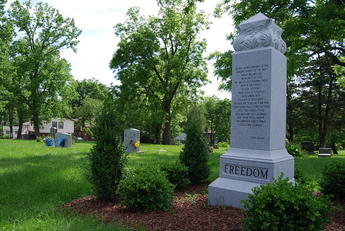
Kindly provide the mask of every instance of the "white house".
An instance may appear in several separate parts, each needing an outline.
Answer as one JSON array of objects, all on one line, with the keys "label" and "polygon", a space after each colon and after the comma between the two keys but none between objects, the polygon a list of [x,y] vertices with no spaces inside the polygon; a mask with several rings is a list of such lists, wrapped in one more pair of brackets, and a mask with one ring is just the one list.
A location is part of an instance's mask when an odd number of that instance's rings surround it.
[{"label": "white house", "polygon": [[[56,127],[58,132],[68,133],[69,134],[73,134],[74,132],[74,120],[63,118],[65,119],[53,118],[52,120],[48,122],[44,122],[40,127],[39,131],[41,136],[42,135],[50,135],[50,130],[52,127]],[[34,127],[32,122],[24,122],[23,125],[22,131],[22,135],[34,134]],[[10,130],[9,126],[3,126],[3,134],[9,136],[10,134]],[[13,138],[16,138],[18,133],[18,126],[13,126]]]}]

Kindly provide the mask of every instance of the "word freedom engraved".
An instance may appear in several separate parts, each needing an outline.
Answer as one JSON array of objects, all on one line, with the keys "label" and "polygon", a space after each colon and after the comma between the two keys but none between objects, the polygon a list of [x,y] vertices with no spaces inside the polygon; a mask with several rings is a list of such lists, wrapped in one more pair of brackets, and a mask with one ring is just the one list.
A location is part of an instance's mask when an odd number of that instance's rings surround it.
[{"label": "word freedom engraved", "polygon": [[231,164],[225,164],[224,167],[224,173],[230,175],[236,175],[240,176],[253,177],[263,179],[268,179],[268,169],[266,168],[254,167],[246,166]]}]

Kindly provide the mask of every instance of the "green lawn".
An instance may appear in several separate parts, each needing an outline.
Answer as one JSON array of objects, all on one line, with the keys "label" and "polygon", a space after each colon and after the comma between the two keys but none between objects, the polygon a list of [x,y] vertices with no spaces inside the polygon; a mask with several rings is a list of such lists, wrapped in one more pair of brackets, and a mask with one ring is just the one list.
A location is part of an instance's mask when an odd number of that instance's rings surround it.
[{"label": "green lawn", "polygon": [[42,144],[35,141],[22,141],[0,140],[0,230],[91,230],[125,230],[116,225],[103,225],[91,217],[78,217],[62,210],[61,207],[64,203],[91,193],[90,185],[86,180],[83,174],[83,166],[86,162],[86,155],[89,151],[92,145],[85,143],[74,144],[72,148],[63,148],[47,147]]},{"label": "green lawn", "polygon": [[303,177],[304,177],[312,182],[316,185],[318,184],[321,178],[321,173],[325,167],[329,164],[334,161],[344,161],[345,163],[345,150],[341,150],[338,154],[334,154],[331,158],[325,157],[319,157],[316,155],[305,155],[302,157],[295,158],[295,167],[296,167],[301,170]]},{"label": "green lawn", "polygon": [[[34,141],[0,140],[0,230],[99,230],[126,230],[115,223],[104,225],[97,221],[91,216],[79,217],[61,208],[63,204],[77,198],[91,194],[91,187],[84,176],[87,154],[93,144],[84,142],[75,144],[70,148],[62,148],[48,147]],[[141,149],[144,153],[129,155],[128,167],[132,168],[158,165],[170,161],[177,161],[182,146],[172,145],[160,145],[142,144]],[[314,156],[306,156],[296,159],[296,164],[302,171],[303,175],[317,182],[320,177],[321,170],[331,161],[345,160],[345,150],[340,155],[335,155],[331,158],[318,158]],[[215,149],[209,160],[211,173],[207,181],[212,181],[218,177],[219,161],[219,156],[225,152],[226,148]]]}]

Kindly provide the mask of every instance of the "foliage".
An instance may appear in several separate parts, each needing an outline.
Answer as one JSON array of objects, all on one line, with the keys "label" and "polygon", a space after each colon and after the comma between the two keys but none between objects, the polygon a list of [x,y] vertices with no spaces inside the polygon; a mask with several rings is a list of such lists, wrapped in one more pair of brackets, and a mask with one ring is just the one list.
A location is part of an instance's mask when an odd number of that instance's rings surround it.
[{"label": "foliage", "polygon": [[[206,112],[205,114],[207,123],[207,128],[215,132],[215,135],[220,142],[229,142],[230,138],[230,125],[231,105],[231,101],[227,99],[225,99],[221,100],[216,97],[212,96],[214,97],[205,97],[204,105]],[[211,137],[211,140],[210,145],[214,145],[215,139],[215,137]]]},{"label": "foliage", "polygon": [[[273,19],[284,31],[282,36],[287,45],[288,75],[288,82],[287,135],[290,141],[294,141],[295,137],[303,133],[311,137],[317,134],[320,146],[322,147],[331,142],[329,133],[335,132],[337,137],[344,136],[344,102],[345,90],[336,84],[341,82],[342,78],[336,75],[333,69],[339,70],[345,66],[344,58],[345,48],[344,38],[345,34],[345,9],[343,1],[316,0],[318,1],[307,0],[297,1],[287,0],[273,1],[257,0],[237,1],[223,0],[216,12],[218,16],[225,12],[231,15],[236,26],[250,17],[260,12]],[[232,50],[222,53],[217,51],[210,57],[215,59],[215,73],[223,82],[223,89],[231,90]],[[231,43],[237,34],[233,33],[227,36]],[[305,121],[309,121],[307,127]]]},{"label": "foliage", "polygon": [[176,163],[168,163],[162,166],[161,167],[161,171],[163,171],[166,175],[169,182],[174,185],[176,190],[184,190],[190,183],[189,176],[189,172],[187,167],[179,162],[174,162]]},{"label": "foliage", "polygon": [[[341,87],[345,88],[345,66],[341,66],[337,64],[333,66],[333,69],[335,73],[337,76],[337,81],[338,85],[343,86]],[[339,59],[343,62],[345,62],[345,57],[340,57]]]},{"label": "foliage", "polygon": [[217,146],[220,148],[229,148],[229,143],[227,142],[220,142],[216,144],[218,145]]},{"label": "foliage", "polygon": [[75,114],[80,121],[78,121],[81,125],[84,129],[85,127],[85,123],[89,123],[92,127],[92,125],[95,119],[101,110],[102,106],[102,101],[97,99],[89,98],[85,98],[85,99],[81,101],[81,107],[80,105],[77,109],[76,107],[76,112]]},{"label": "foliage", "polygon": [[95,79],[85,79],[80,81],[77,80],[73,81],[72,85],[76,93],[72,100],[70,101],[70,105],[72,108],[73,114],[72,112],[73,117],[78,119],[77,124],[83,128],[85,127],[85,123],[91,123],[95,119],[97,112],[99,112],[102,105],[102,101],[107,97],[108,87],[101,83]]},{"label": "foliage", "polygon": [[117,189],[123,174],[123,168],[127,160],[121,140],[119,132],[119,125],[116,116],[113,99],[109,97],[109,98],[105,100],[101,113],[96,120],[96,124],[93,130],[93,134],[96,142],[89,155],[90,165],[90,181],[93,186],[93,190],[98,200],[110,201],[114,201],[116,198]]},{"label": "foliage", "polygon": [[164,173],[158,169],[152,168],[146,168],[144,169],[136,169],[135,171],[129,172],[125,178],[121,182],[119,188],[119,193],[122,203],[130,209],[135,210],[148,212],[154,210],[161,210],[165,211],[169,210],[172,206],[173,189],[173,185],[168,181]]},{"label": "foliage", "polygon": [[299,157],[303,155],[303,152],[301,146],[298,144],[288,142],[286,145],[286,148],[289,154],[295,157]]},{"label": "foliage", "polygon": [[205,119],[203,109],[197,106],[192,106],[188,115],[187,123],[186,128],[186,139],[185,144],[180,154],[180,159],[182,163],[188,167],[189,171],[189,176],[192,184],[197,184],[204,180],[208,178],[209,172],[209,168],[207,164],[208,160],[208,150],[206,142],[203,137],[203,133],[204,129]]},{"label": "foliage", "polygon": [[345,160],[334,162],[333,162],[326,166],[323,171],[322,174],[322,180],[320,184],[321,184],[322,190],[324,193],[333,195],[337,198],[340,199],[345,199],[345,186],[344,188],[345,182]]},{"label": "foliage", "polygon": [[327,216],[331,208],[330,200],[326,197],[313,195],[311,190],[303,184],[293,184],[289,182],[289,179],[284,179],[281,175],[278,179],[266,185],[262,185],[253,189],[253,194],[249,194],[249,200],[242,201],[246,210],[246,216],[244,220],[244,230],[256,231],[263,230],[280,231],[278,230],[291,231],[296,230],[311,231],[324,230],[326,224],[330,222]]},{"label": "foliage", "polygon": [[197,12],[195,2],[193,1],[180,0],[174,1],[163,0],[158,2],[159,8],[158,16],[151,16],[147,18],[140,15],[138,8],[130,8],[127,14],[127,21],[116,25],[115,30],[116,35],[121,39],[111,61],[110,66],[116,74],[117,79],[121,82],[120,89],[120,97],[129,102],[135,102],[135,106],[142,102],[155,113],[150,115],[153,120],[158,135],[163,128],[163,138],[164,144],[170,144],[171,138],[171,124],[176,108],[176,98],[180,97],[179,101],[186,101],[191,94],[198,92],[198,88],[207,81],[207,66],[203,56],[206,49],[206,44],[205,40],[199,40],[199,36],[202,30],[207,28],[208,22],[205,16],[202,12]]},{"label": "foliage", "polygon": [[71,99],[74,93],[71,82],[70,67],[66,60],[60,58],[60,50],[70,48],[75,51],[75,48],[78,43],[77,37],[80,35],[81,31],[75,27],[74,20],[69,18],[65,18],[54,8],[45,3],[39,2],[33,7],[30,1],[21,2],[17,0],[12,3],[9,13],[10,20],[15,26],[17,35],[13,43],[14,60],[18,76],[23,79],[19,81],[24,92],[21,92],[22,100],[28,105],[32,118],[36,135],[39,135],[39,126],[42,120],[46,120],[69,111],[68,103]]}]

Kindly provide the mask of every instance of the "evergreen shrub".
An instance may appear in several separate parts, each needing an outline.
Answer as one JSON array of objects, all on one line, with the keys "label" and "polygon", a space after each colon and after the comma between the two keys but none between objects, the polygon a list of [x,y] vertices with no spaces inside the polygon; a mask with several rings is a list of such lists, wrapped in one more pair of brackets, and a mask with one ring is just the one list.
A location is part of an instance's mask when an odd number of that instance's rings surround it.
[{"label": "evergreen shrub", "polygon": [[95,126],[93,129],[93,133],[96,143],[93,147],[89,155],[90,169],[89,178],[93,188],[94,193],[98,200],[107,201],[112,201],[116,200],[116,194],[123,172],[123,168],[126,162],[127,156],[124,152],[124,150],[119,133],[121,131],[116,114],[113,101],[110,96],[104,103],[103,108],[99,116],[97,117]]},{"label": "evergreen shrub", "polygon": [[179,162],[174,162],[176,163],[168,163],[162,166],[161,165],[161,170],[165,173],[170,183],[174,185],[176,190],[184,190],[190,183],[188,169],[187,167]]},{"label": "evergreen shrub", "polygon": [[192,184],[197,184],[208,178],[210,170],[208,164],[208,149],[207,144],[203,136],[205,120],[204,111],[199,107],[195,106],[190,109],[187,119],[187,124],[185,132],[187,136],[186,139],[185,144],[180,154],[180,159],[183,164],[188,167],[190,180]]},{"label": "evergreen shrub", "polygon": [[246,210],[246,216],[244,219],[244,230],[249,231],[282,231],[293,231],[297,230],[304,231],[319,231],[324,230],[325,226],[330,221],[326,215],[330,213],[331,205],[328,197],[313,195],[311,188],[303,184],[293,184],[288,181],[288,179],[283,179],[281,175],[278,180],[272,182],[266,185],[262,185],[253,189],[253,194],[250,194],[248,200],[242,201]]},{"label": "evergreen shrub", "polygon": [[343,160],[338,160],[332,162],[323,169],[322,175],[321,186],[324,193],[333,195],[335,198],[340,199],[345,199],[345,161]]},{"label": "evergreen shrub", "polygon": [[147,168],[145,169],[137,169],[131,172],[127,173],[127,175],[120,183],[119,190],[119,194],[121,199],[121,203],[131,210],[149,212],[149,211],[158,210],[167,211],[172,207],[174,186],[168,181],[165,175],[161,170],[154,168]]}]

